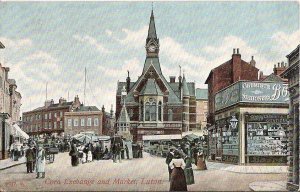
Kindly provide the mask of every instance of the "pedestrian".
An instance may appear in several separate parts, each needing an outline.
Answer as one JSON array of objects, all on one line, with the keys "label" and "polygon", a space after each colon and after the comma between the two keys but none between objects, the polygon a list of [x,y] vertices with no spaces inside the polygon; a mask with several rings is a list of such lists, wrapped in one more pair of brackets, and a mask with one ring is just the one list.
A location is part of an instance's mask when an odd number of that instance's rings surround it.
[{"label": "pedestrian", "polygon": [[184,169],[186,165],[179,152],[177,151],[174,152],[174,157],[170,163],[169,165],[172,170],[171,176],[170,187],[170,191],[187,191],[187,185],[185,176],[184,171]]},{"label": "pedestrian", "polygon": [[171,173],[172,171],[169,165],[172,160],[174,157],[174,150],[175,149],[171,148],[167,155],[166,159],[166,163],[168,167],[169,177],[169,182],[171,179]]},{"label": "pedestrian", "polygon": [[116,163],[118,159],[121,164],[121,148],[120,143],[117,143],[116,150]]},{"label": "pedestrian", "polygon": [[42,173],[42,178],[45,178],[45,165],[46,161],[45,156],[45,151],[41,145],[38,146],[37,156],[36,163],[36,167],[37,177],[35,178],[39,178],[41,175]]},{"label": "pedestrian", "polygon": [[82,161],[81,159],[82,164],[86,163],[87,159],[86,153],[83,152],[82,155]]},{"label": "pedestrian", "polygon": [[78,156],[78,151],[74,143],[71,145],[71,149],[69,153],[69,154],[71,157],[71,165],[73,166],[77,166],[78,164],[78,159],[79,161]]},{"label": "pedestrian", "polygon": [[192,150],[193,157],[194,161],[194,163],[197,167],[198,154],[198,150],[196,146],[194,146]]},{"label": "pedestrian", "polygon": [[188,156],[186,156],[184,160],[186,165],[184,170],[185,178],[186,176],[186,181],[187,185],[190,185],[195,183],[194,178],[194,176],[192,166],[192,159]]},{"label": "pedestrian", "polygon": [[116,151],[117,145],[115,144],[113,144],[111,151],[112,151],[113,157],[113,162],[116,163]]},{"label": "pedestrian", "polygon": [[89,148],[87,155],[87,162],[92,162],[93,158],[91,150]]},{"label": "pedestrian", "polygon": [[95,153],[95,158],[96,160],[100,160],[101,154],[101,147],[99,143],[96,144]]},{"label": "pedestrian", "polygon": [[34,157],[33,164],[33,171],[37,170],[36,169],[36,164],[37,150],[35,143],[33,147],[33,149],[32,147]]},{"label": "pedestrian", "polygon": [[125,150],[127,159],[129,159],[129,150],[127,145],[125,145]]},{"label": "pedestrian", "polygon": [[204,155],[202,151],[200,152],[198,152],[197,167],[198,170],[207,170],[207,168]]},{"label": "pedestrian", "polygon": [[108,149],[106,145],[105,148],[104,154],[107,154],[108,153]]},{"label": "pedestrian", "polygon": [[31,145],[26,151],[25,155],[26,159],[26,160],[27,173],[31,173],[33,172],[33,168],[34,154],[34,150],[33,152]]}]

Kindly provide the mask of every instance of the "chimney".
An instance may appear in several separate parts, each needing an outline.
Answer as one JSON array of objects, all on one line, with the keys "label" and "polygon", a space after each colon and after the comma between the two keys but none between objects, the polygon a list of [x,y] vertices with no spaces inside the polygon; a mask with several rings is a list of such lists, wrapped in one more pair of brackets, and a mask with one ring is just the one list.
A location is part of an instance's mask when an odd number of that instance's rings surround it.
[{"label": "chimney", "polygon": [[250,65],[254,66],[255,68],[256,62],[254,59],[254,56],[251,57]]},{"label": "chimney", "polygon": [[[66,99],[65,99],[61,97],[59,100],[59,105],[61,105],[65,103],[66,103]],[[76,99],[76,98],[75,97],[75,99]]]},{"label": "chimney", "polygon": [[175,83],[176,76],[175,78],[175,76],[171,76],[169,77],[170,79],[170,83]]},{"label": "chimney", "polygon": [[259,73],[259,80],[262,80],[263,76],[263,72],[261,70]]},{"label": "chimney", "polygon": [[287,66],[283,63],[285,62],[278,62],[277,67],[275,63],[273,70],[273,71],[275,75],[279,75],[286,70]]},{"label": "chimney", "polygon": [[54,100],[52,98],[51,100],[51,105],[55,104],[54,103]]},{"label": "chimney", "polygon": [[232,55],[232,83],[233,83],[240,80],[240,77],[244,77],[242,75],[242,68],[241,64],[242,66],[241,55],[239,53],[239,49],[237,49],[237,53]]},{"label": "chimney", "polygon": [[105,114],[105,108],[103,104],[102,109],[103,114]]},{"label": "chimney", "polygon": [[239,54],[239,48],[237,48],[237,54]]},{"label": "chimney", "polygon": [[51,100],[46,100],[45,103],[45,107],[48,108],[51,104]]},{"label": "chimney", "polygon": [[127,95],[130,90],[130,83],[131,79],[130,81],[129,71],[127,71],[128,73],[128,77],[126,79],[126,87]]},{"label": "chimney", "polygon": [[233,49],[233,54],[235,54],[235,49]]},{"label": "chimney", "polygon": [[10,70],[10,68],[8,67],[4,67],[5,73],[5,80],[8,81],[8,73]]}]

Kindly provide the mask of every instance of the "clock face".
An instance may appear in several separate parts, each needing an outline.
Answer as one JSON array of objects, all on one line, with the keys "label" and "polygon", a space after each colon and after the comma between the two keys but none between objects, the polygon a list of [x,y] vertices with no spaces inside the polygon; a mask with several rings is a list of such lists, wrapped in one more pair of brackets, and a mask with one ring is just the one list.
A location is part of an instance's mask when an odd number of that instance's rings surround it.
[{"label": "clock face", "polygon": [[152,45],[147,49],[151,52],[154,52],[156,48],[154,48],[156,47]]}]

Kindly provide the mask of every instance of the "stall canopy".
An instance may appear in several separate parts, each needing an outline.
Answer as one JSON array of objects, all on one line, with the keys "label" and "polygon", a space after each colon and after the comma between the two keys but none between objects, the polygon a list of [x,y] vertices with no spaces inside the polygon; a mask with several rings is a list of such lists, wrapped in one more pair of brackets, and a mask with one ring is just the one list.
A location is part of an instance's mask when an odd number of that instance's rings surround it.
[{"label": "stall canopy", "polygon": [[191,134],[189,134],[183,137],[184,138],[190,141],[193,141],[200,138],[199,136],[193,133]]},{"label": "stall canopy", "polygon": [[24,132],[17,124],[13,124],[13,126],[12,126],[15,132],[15,136],[19,136],[25,138],[25,139],[29,139],[29,135]]},{"label": "stall canopy", "polygon": [[143,135],[143,141],[152,141],[157,140],[155,141],[160,140],[178,140],[182,139],[182,136],[180,135]]}]

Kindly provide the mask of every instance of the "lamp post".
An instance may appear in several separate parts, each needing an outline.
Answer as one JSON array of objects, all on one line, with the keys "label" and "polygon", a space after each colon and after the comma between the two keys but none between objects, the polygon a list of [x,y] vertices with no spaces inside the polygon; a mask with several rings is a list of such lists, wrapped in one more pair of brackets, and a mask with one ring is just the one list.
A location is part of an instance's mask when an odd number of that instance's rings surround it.
[{"label": "lamp post", "polygon": [[235,116],[236,115],[233,115],[231,121],[230,119],[230,124],[233,129],[236,129],[238,122],[238,121]]},{"label": "lamp post", "polygon": [[5,155],[6,147],[5,149],[6,145],[6,133],[5,124],[5,120],[9,118],[10,115],[7,113],[0,113],[0,115],[2,119],[2,159],[6,158],[5,157]]}]

